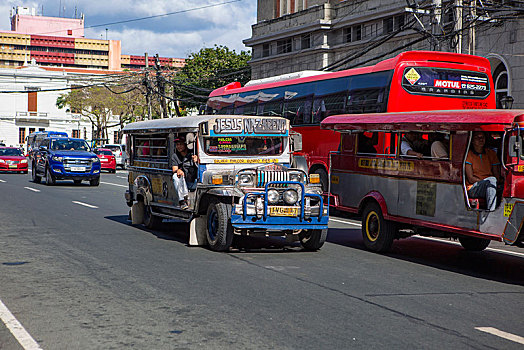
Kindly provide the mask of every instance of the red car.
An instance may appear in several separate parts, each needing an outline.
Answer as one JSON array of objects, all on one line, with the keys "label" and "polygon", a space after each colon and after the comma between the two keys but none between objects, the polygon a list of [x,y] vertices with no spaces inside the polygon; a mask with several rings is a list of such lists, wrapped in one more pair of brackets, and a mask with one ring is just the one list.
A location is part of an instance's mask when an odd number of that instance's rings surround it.
[{"label": "red car", "polygon": [[115,157],[110,149],[98,148],[94,149],[94,153],[99,157],[101,164],[101,169],[103,170],[107,170],[110,172],[115,173],[116,171],[116,161]]},{"label": "red car", "polygon": [[0,147],[0,171],[14,172],[18,172],[28,174],[28,162],[26,158],[20,149],[15,147]]}]

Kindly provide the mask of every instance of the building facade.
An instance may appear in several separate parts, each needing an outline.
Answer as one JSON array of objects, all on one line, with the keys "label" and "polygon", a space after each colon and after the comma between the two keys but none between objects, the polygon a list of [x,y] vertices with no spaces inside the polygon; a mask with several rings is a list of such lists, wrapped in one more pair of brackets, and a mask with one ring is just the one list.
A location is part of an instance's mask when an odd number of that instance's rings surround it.
[{"label": "building facade", "polygon": [[304,70],[323,70],[332,71],[373,64],[408,50],[436,50],[474,54],[488,58],[491,63],[499,107],[502,96],[511,95],[514,99],[513,108],[524,108],[524,15],[524,4],[517,1],[438,0],[420,1],[390,0],[258,0],[257,23],[252,26],[252,36],[243,42],[252,49],[252,78],[257,79]]}]

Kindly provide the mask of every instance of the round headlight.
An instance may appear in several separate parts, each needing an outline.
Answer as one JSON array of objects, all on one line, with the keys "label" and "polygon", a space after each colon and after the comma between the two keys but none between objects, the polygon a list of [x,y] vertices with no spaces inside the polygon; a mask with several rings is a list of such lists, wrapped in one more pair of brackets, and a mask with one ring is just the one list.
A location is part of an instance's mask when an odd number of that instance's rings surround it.
[{"label": "round headlight", "polygon": [[278,191],[274,189],[269,189],[267,193],[268,201],[270,204],[274,204],[277,203],[280,197],[280,195]]},{"label": "round headlight", "polygon": [[292,189],[287,189],[283,194],[283,198],[285,203],[289,205],[291,205],[295,204],[298,200],[298,193],[296,190]]},{"label": "round headlight", "polygon": [[240,174],[238,178],[238,184],[241,186],[251,185],[252,183],[252,176],[251,176],[247,174]]}]

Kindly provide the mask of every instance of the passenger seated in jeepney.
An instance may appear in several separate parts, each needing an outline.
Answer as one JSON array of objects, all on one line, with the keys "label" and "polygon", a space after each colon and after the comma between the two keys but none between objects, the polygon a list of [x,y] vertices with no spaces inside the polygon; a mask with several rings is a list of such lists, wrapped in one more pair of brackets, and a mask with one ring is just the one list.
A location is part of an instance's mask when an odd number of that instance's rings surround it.
[{"label": "passenger seated in jeepney", "polygon": [[175,149],[171,157],[173,174],[172,178],[175,189],[177,192],[181,209],[188,209],[188,198],[189,190],[195,190],[196,188],[198,167],[196,163],[198,162],[198,156],[193,154],[187,147],[185,136],[180,136],[175,139]]},{"label": "passenger seated in jeepney", "polygon": [[401,155],[414,156],[418,158],[422,158],[423,154],[419,150],[421,142],[421,138],[419,133],[412,132],[408,132],[402,137],[401,144]]},{"label": "passenger seated in jeepney", "polygon": [[436,133],[431,133],[429,136],[429,140],[431,143],[431,157],[439,159],[449,159],[449,134],[445,134],[438,132]]},{"label": "passenger seated in jeepney", "polygon": [[486,148],[486,136],[484,132],[474,132],[472,138],[470,149],[467,155],[465,165],[467,190],[469,198],[485,198],[486,202],[486,208],[490,211],[495,211],[497,200],[497,183],[501,181],[500,172],[500,163],[494,150]]}]

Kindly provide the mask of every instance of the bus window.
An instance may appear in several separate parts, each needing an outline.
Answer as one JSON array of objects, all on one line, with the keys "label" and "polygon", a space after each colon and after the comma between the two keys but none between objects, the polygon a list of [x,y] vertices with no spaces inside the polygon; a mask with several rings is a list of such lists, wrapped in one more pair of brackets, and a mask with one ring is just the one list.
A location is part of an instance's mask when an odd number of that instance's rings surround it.
[{"label": "bus window", "polygon": [[296,125],[309,124],[311,119],[311,111],[312,103],[311,99],[299,99],[297,100],[292,100],[285,102],[283,112],[284,117],[290,120],[291,125]]},{"label": "bus window", "polygon": [[[259,104],[258,115],[273,116],[281,116],[282,114],[282,101],[272,101],[263,104],[260,106]],[[262,109],[260,109],[261,106],[262,107]]]},{"label": "bus window", "polygon": [[234,114],[237,115],[256,115],[257,105],[257,103],[256,102],[252,103],[254,102],[246,104],[239,106],[237,106],[234,111]]},{"label": "bus window", "polygon": [[315,99],[313,105],[313,117],[312,124],[318,124],[326,117],[332,115],[340,114],[344,113],[344,106],[346,98],[346,93],[339,93],[320,97]]}]

